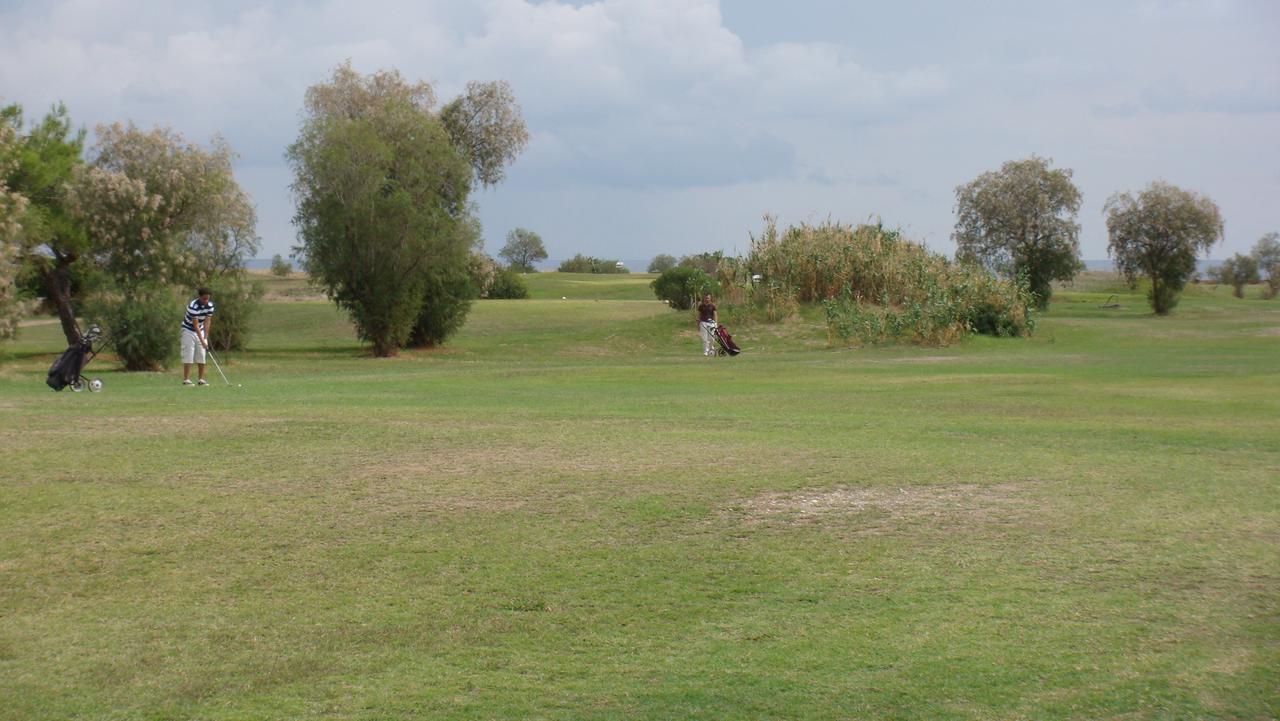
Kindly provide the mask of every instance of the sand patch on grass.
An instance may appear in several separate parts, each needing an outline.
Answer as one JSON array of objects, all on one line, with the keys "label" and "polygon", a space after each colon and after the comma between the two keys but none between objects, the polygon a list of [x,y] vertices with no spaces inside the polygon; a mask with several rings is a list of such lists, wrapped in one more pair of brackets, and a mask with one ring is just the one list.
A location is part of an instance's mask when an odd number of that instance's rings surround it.
[{"label": "sand patch on grass", "polygon": [[1024,518],[1036,510],[1038,505],[1028,492],[1027,483],[1005,483],[992,485],[968,484],[924,485],[900,487],[840,487],[767,494],[746,500],[734,505],[746,524],[779,522],[790,525],[833,522],[852,516],[875,519],[876,523],[866,526],[867,530],[882,529],[888,523],[911,523],[923,521],[934,523],[1000,523]]}]

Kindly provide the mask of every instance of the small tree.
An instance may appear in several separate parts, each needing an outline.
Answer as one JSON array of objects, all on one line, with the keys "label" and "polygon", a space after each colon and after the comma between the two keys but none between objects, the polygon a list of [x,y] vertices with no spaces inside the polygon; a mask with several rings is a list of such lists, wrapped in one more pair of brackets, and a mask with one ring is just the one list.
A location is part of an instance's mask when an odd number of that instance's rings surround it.
[{"label": "small tree", "polygon": [[1225,261],[1216,271],[1216,275],[1220,282],[1232,286],[1234,296],[1238,298],[1244,298],[1244,287],[1251,283],[1255,283],[1260,280],[1257,260],[1251,256],[1246,256],[1238,253]]},{"label": "small tree", "polygon": [[17,326],[23,311],[23,304],[19,301],[16,281],[19,268],[20,246],[19,235],[23,227],[19,221],[27,206],[27,200],[22,194],[12,191],[6,183],[7,174],[17,165],[15,154],[18,139],[14,127],[0,118],[0,340],[11,338],[16,334]]},{"label": "small tree", "polygon": [[292,274],[293,270],[292,263],[288,262],[279,254],[275,254],[271,261],[270,272],[277,277],[287,277]]},{"label": "small tree", "polygon": [[512,270],[523,273],[536,272],[534,263],[545,260],[548,256],[540,236],[535,232],[522,228],[516,228],[508,232],[505,244],[498,255],[506,260]]},{"label": "small tree", "polygon": [[11,161],[5,176],[9,186],[30,200],[22,219],[24,229],[18,252],[29,272],[40,279],[40,290],[58,314],[63,332],[69,345],[80,340],[72,303],[76,261],[82,257],[93,253],[83,220],[72,210],[68,191],[84,163],[83,158],[85,130],[73,128],[64,105],[59,104],[22,135],[23,115],[21,107],[12,105],[0,110],[0,121],[14,134]]},{"label": "small tree", "polygon": [[1113,194],[1104,207],[1109,237],[1108,252],[1132,286],[1140,276],[1150,278],[1151,286],[1148,296],[1154,311],[1160,315],[1167,315],[1177,303],[1181,290],[1196,271],[1196,257],[1202,251],[1207,251],[1223,237],[1223,222],[1217,205],[1207,197],[1157,180],[1135,196],[1127,192]]},{"label": "small tree", "polygon": [[673,267],[677,264],[677,260],[674,256],[667,254],[659,254],[653,258],[647,268],[647,272],[652,273],[662,273]]},{"label": "small tree", "polygon": [[1027,160],[1005,162],[1000,170],[985,173],[974,180],[956,188],[956,225],[952,236],[957,245],[957,259],[978,263],[1010,278],[1025,276],[1040,308],[1047,307],[1051,293],[1051,281],[1070,280],[1083,268],[1079,255],[1077,214],[1081,203],[1081,194],[1072,181],[1071,169],[1050,169],[1050,160],[1033,156]]},{"label": "small tree", "polygon": [[1261,272],[1266,273],[1266,287],[1263,292],[1264,299],[1274,299],[1280,292],[1280,233],[1272,231],[1261,237],[1255,244],[1251,252],[1251,256],[1256,262]]}]

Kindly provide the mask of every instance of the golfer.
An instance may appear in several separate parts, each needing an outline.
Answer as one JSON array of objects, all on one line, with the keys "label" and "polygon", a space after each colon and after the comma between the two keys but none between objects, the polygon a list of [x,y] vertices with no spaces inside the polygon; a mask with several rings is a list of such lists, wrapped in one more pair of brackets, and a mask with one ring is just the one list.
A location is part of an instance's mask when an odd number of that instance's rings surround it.
[{"label": "golfer", "polygon": [[205,379],[206,353],[214,308],[209,289],[202,287],[197,289],[197,297],[188,304],[182,325],[181,342],[181,353],[183,365],[183,386],[194,385],[189,376],[192,363],[196,363],[198,370],[198,385],[203,386],[209,385]]},{"label": "golfer", "polygon": [[718,324],[718,316],[716,307],[712,301],[710,292],[703,295],[701,303],[698,305],[699,327],[704,349],[704,356],[711,356],[715,354],[712,335]]}]

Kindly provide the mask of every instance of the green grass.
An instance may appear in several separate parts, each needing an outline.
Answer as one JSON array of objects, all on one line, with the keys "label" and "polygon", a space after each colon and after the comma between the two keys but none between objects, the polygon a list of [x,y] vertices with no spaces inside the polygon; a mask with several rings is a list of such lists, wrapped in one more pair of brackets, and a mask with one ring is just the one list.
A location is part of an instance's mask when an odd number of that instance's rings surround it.
[{"label": "green grass", "polygon": [[[527,275],[535,301],[478,301],[463,332],[443,350],[369,359],[329,303],[283,299],[266,305],[248,351],[224,359],[233,387],[181,388],[176,374],[122,374],[108,358],[89,366],[107,385],[99,395],[48,392],[42,376],[61,345],[56,324],[30,325],[0,356],[0,685],[5,719],[850,719],[1074,719],[1273,718],[1280,715],[1280,439],[1280,302],[1232,299],[1227,289],[1191,288],[1172,317],[1153,318],[1140,297],[1098,281],[1061,289],[1031,340],[971,339],[958,347],[828,349],[814,320],[733,329],[746,352],[736,359],[702,359],[691,318],[650,299],[645,276],[571,276]],[[1098,308],[1115,292],[1121,308]]]}]

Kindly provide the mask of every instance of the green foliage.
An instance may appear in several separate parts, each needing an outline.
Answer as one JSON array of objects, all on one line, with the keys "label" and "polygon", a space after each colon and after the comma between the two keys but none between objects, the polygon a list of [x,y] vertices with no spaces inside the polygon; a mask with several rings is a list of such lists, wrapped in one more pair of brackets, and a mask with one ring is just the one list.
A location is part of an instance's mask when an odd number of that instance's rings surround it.
[{"label": "green foliage", "polygon": [[1253,257],[1236,253],[1215,270],[1215,275],[1219,281],[1233,288],[1233,295],[1238,298],[1244,298],[1244,287],[1249,284],[1258,282],[1260,278],[1258,261]]},{"label": "green foliage", "polygon": [[242,271],[222,276],[208,283],[216,311],[211,327],[210,344],[215,351],[244,350],[253,316],[258,313],[264,292],[263,283],[250,278],[247,273]]},{"label": "green foliage", "polygon": [[296,218],[306,270],[331,299],[350,314],[360,338],[369,341],[376,356],[394,355],[403,345],[436,345],[463,323],[471,298],[483,290],[471,280],[472,270],[482,270],[470,257],[479,229],[467,197],[474,181],[488,186],[502,178],[502,168],[522,149],[527,135],[506,83],[468,85],[466,94],[445,107],[440,116],[432,110],[436,96],[428,83],[407,84],[395,70],[362,77],[348,62],[335,69],[330,81],[308,88],[302,131],[286,153],[295,173],[294,191],[299,200]]},{"label": "green foliage", "polygon": [[529,297],[528,287],[521,275],[510,268],[499,268],[495,272],[487,297],[491,299],[525,299]]},{"label": "green foliage", "polygon": [[72,277],[76,274],[77,260],[90,251],[84,220],[73,211],[68,191],[82,166],[85,130],[73,128],[64,105],[59,103],[39,122],[22,134],[22,108],[14,104],[0,110],[0,124],[12,142],[5,167],[0,173],[0,186],[7,185],[22,197],[25,208],[17,217],[22,227],[22,234],[13,238],[17,244],[14,252],[26,270],[25,277],[39,277],[38,284],[23,283],[33,295],[44,296],[58,312],[68,345],[79,338],[71,303],[75,293]]},{"label": "green foliage", "polygon": [[576,253],[572,258],[562,261],[558,268],[558,272],[569,273],[616,274],[626,274],[631,272],[625,266],[621,266],[617,260],[597,258]]},{"label": "green foliage", "polygon": [[[436,117],[408,98],[415,92],[395,75],[382,74],[369,78],[354,75],[348,67],[339,68],[331,82],[308,90],[308,114],[298,139],[287,152],[295,173],[294,189],[299,201],[296,219],[307,272],[354,321],[359,338],[370,342],[375,356],[392,356],[415,335],[415,343],[442,338],[455,323],[453,297],[431,300],[426,294],[456,286],[452,279],[466,271],[465,240],[457,228],[466,214],[471,172],[465,157],[455,148]],[[353,116],[345,109],[362,102],[368,104]],[[334,97],[351,96],[345,103]],[[441,262],[458,267],[439,267]]]},{"label": "green foliage", "polygon": [[647,268],[648,273],[662,273],[676,265],[677,261],[674,256],[667,254],[659,254],[653,258]]},{"label": "green foliage", "polygon": [[999,171],[985,173],[969,183],[956,187],[956,224],[953,238],[957,245],[957,259],[980,264],[1011,279],[1024,276],[1039,308],[1047,307],[1055,280],[1066,281],[1085,268],[1079,258],[1079,224],[1075,221],[1081,202],[1081,194],[1072,181],[1071,169],[1050,169],[1050,160],[1033,156],[1025,160],[1005,162]]},{"label": "green foliage", "polygon": [[25,212],[28,201],[21,193],[10,190],[7,183],[10,171],[19,165],[16,159],[17,139],[16,129],[0,113],[0,341],[14,337],[17,332],[18,323],[25,309],[24,304],[19,298],[20,286],[18,281],[21,252],[20,237],[22,230],[21,217]]},{"label": "green foliage", "polygon": [[127,294],[119,293],[101,294],[91,306],[89,317],[102,326],[122,364],[129,371],[159,371],[168,367],[178,358],[182,301],[167,286],[152,283],[132,285]]},{"label": "green foliage", "polygon": [[1135,196],[1127,192],[1113,194],[1104,207],[1109,237],[1108,251],[1132,286],[1139,277],[1147,277],[1151,283],[1148,298],[1156,314],[1166,315],[1174,308],[1186,283],[1196,272],[1196,257],[1202,251],[1206,251],[1222,238],[1223,222],[1217,205],[1207,197],[1157,180]]},{"label": "green foliage", "polygon": [[667,270],[650,284],[658,299],[666,301],[674,310],[690,310],[704,293],[719,294],[719,285],[701,268],[678,266]]},{"label": "green foliage", "polygon": [[929,345],[946,345],[971,332],[1018,336],[1029,335],[1034,329],[1029,309],[1033,301],[1025,280],[1012,282],[995,279],[977,266],[953,264],[917,244],[902,239],[898,232],[871,225],[852,226],[828,222],[815,226],[803,224],[779,233],[771,218],[761,236],[752,238],[751,255],[734,272],[751,274],[751,279],[736,278],[736,286],[750,288],[748,301],[775,320],[801,304],[821,303],[827,320],[829,341],[872,343],[884,341],[905,341]]},{"label": "green foliage", "polygon": [[715,274],[725,257],[723,251],[715,251],[713,252],[705,252],[683,256],[679,261],[678,265],[682,267],[698,268],[710,275]]},{"label": "green foliage", "polygon": [[287,277],[293,273],[293,265],[279,254],[275,254],[271,261],[270,272],[277,277]]},{"label": "green foliage", "polygon": [[469,81],[464,93],[441,109],[440,118],[453,144],[468,160],[472,168],[475,180],[485,187],[496,185],[505,177],[505,166],[514,161],[527,145],[529,136],[514,95],[508,83],[502,80],[490,82]]},{"label": "green foliage", "polygon": [[508,232],[505,244],[498,255],[505,259],[513,270],[524,273],[536,272],[535,263],[545,260],[548,256],[540,236],[535,232],[522,228],[516,228]]},{"label": "green foliage", "polygon": [[1260,271],[1265,274],[1266,286],[1263,292],[1264,299],[1274,299],[1280,292],[1280,233],[1272,231],[1261,237],[1255,244],[1250,254],[1257,264]]},{"label": "green foliage", "polygon": [[422,348],[438,346],[461,328],[477,292],[465,265],[457,263],[448,263],[433,267],[420,275],[424,278],[423,302],[409,337],[409,346]]}]

